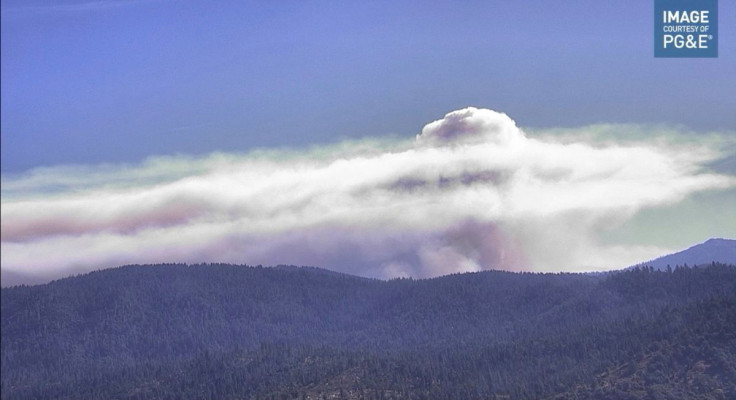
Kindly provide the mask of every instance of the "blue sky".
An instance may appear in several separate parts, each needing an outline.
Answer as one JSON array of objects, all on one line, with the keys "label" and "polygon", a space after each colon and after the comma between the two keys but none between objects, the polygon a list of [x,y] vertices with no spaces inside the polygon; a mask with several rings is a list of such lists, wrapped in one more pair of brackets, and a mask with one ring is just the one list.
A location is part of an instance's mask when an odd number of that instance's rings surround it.
[{"label": "blue sky", "polygon": [[471,105],[504,111],[525,127],[570,127],[598,123],[679,123],[697,131],[736,127],[736,52],[733,3],[721,2],[720,55],[718,59],[654,59],[652,52],[652,4],[648,1],[584,2],[565,1],[371,2],[294,2],[56,1],[42,2],[5,0],[2,4],[2,169],[6,174],[44,165],[140,161],[149,156],[177,153],[205,154],[215,150],[247,150],[252,148],[327,143],[341,138],[416,134],[424,124],[449,111]]},{"label": "blue sky", "polygon": [[720,2],[718,59],[653,58],[653,3],[649,1],[397,1],[393,2],[297,1],[3,1],[1,19],[2,267],[15,273],[49,277],[130,263],[169,262],[210,262],[311,264],[371,277],[428,276],[490,268],[541,271],[574,271],[619,268],[714,237],[736,236],[736,3]]}]

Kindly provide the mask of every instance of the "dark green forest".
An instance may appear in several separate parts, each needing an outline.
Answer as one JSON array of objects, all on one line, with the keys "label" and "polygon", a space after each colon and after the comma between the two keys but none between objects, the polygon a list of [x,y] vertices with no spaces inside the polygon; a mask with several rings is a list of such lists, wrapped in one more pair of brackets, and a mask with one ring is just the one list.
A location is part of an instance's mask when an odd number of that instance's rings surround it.
[{"label": "dark green forest", "polygon": [[373,280],[307,267],[256,267],[213,264],[124,266],[34,286],[20,286],[1,289],[2,348],[1,399],[591,399],[736,399],[736,267],[714,263],[707,266],[670,268],[661,272],[647,267],[599,275],[514,273],[494,271],[453,275],[430,279]]}]

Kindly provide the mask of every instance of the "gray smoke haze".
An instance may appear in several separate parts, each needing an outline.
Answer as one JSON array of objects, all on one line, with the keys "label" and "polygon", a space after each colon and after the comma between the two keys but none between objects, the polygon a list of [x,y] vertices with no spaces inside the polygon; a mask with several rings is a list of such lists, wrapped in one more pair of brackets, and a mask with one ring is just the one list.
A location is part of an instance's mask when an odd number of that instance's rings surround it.
[{"label": "gray smoke haze", "polygon": [[643,246],[602,244],[598,234],[626,222],[641,210],[676,203],[697,192],[728,189],[736,185],[733,174],[713,171],[705,167],[727,156],[709,140],[696,145],[667,141],[664,127],[650,137],[604,142],[594,138],[600,127],[582,128],[564,136],[551,130],[526,136],[507,115],[486,109],[465,108],[428,124],[413,141],[365,140],[295,151],[275,150],[236,154],[217,153],[204,157],[158,157],[137,165],[63,166],[39,169],[18,176],[3,176],[2,201],[2,266],[3,272],[55,278],[79,272],[131,263],[211,262],[314,265],[365,276],[386,278],[400,276],[429,277],[451,273],[495,269],[539,271],[574,271],[621,267],[662,254],[671,249]]}]

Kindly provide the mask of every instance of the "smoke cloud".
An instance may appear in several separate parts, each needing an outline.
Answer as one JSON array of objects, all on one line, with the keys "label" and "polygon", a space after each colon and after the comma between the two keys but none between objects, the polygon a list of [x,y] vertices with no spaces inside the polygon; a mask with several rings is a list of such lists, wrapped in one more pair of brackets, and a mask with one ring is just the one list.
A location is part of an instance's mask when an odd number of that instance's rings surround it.
[{"label": "smoke cloud", "polygon": [[676,203],[697,192],[736,187],[734,174],[714,172],[705,167],[725,156],[706,141],[696,146],[662,140],[663,135],[603,143],[589,135],[555,135],[553,130],[527,135],[504,113],[467,107],[428,124],[413,141],[365,140],[296,151],[258,151],[245,154],[214,154],[204,157],[158,157],[139,164],[40,168],[18,176],[3,176],[2,201],[2,268],[5,272],[55,278],[79,272],[133,263],[211,262],[314,265],[364,276],[386,278],[400,276],[426,277],[487,269],[539,271],[577,271],[620,267],[660,255],[665,249],[642,246],[605,245],[598,238],[600,233],[624,223],[642,209]]}]

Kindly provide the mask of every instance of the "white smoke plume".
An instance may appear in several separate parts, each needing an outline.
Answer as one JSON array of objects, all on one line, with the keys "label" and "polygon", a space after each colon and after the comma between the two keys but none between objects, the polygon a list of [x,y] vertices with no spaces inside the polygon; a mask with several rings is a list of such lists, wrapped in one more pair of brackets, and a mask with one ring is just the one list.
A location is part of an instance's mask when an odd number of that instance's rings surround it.
[{"label": "white smoke plume", "polygon": [[705,144],[696,147],[665,143],[657,137],[619,144],[577,140],[555,140],[553,135],[527,136],[507,115],[486,109],[465,108],[427,125],[412,142],[360,141],[296,151],[263,151],[244,154],[215,154],[205,157],[159,157],[134,166],[55,167],[35,170],[19,176],[3,176],[2,209],[2,270],[54,279],[68,274],[132,263],[211,262],[314,265],[364,276],[385,278],[399,276],[427,277],[457,272],[496,269],[538,271],[575,271],[618,267],[660,255],[664,248],[601,244],[598,233],[624,223],[642,209],[675,203],[697,192],[735,187],[736,179],[730,174],[709,172],[704,166],[724,155]]}]

